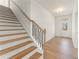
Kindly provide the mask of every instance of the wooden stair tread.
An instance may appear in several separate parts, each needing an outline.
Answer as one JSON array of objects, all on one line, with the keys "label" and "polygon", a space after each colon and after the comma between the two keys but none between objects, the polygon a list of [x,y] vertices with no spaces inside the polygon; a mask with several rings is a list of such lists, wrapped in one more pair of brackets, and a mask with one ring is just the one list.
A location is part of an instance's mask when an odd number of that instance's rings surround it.
[{"label": "wooden stair tread", "polygon": [[12,42],[22,40],[28,38],[27,36],[23,36],[25,37],[14,38],[16,39],[11,39],[3,41],[0,41],[0,45],[6,44]]},{"label": "wooden stair tread", "polygon": [[10,16],[4,15],[0,15],[0,17],[8,18],[17,19],[15,16]]},{"label": "wooden stair tread", "polygon": [[0,25],[1,28],[1,26],[4,27],[22,27],[22,25],[17,25],[19,26],[15,25]]},{"label": "wooden stair tread", "polygon": [[8,15],[3,14],[0,12],[0,17],[10,18],[15,19],[17,18],[13,15],[9,14],[6,14]]},{"label": "wooden stair tread", "polygon": [[1,29],[0,31],[12,31],[21,30],[25,30],[23,29]]},{"label": "wooden stair tread", "polygon": [[[4,10],[4,11],[0,9],[0,13],[5,14],[10,14],[15,16],[13,13],[8,10]],[[7,12],[6,13],[6,11],[7,11]]]},{"label": "wooden stair tread", "polygon": [[19,21],[12,20],[0,18],[0,21],[4,21],[9,22],[7,21],[11,22],[15,22],[19,23]]},{"label": "wooden stair tread", "polygon": [[29,48],[13,56],[8,59],[20,59],[31,52],[37,48],[38,47],[33,46]]},{"label": "wooden stair tread", "polygon": [[0,22],[11,23],[15,23],[22,24],[20,22],[12,21],[10,21],[6,20],[8,21],[2,20],[0,20]]},{"label": "wooden stair tread", "polygon": [[17,21],[15,22],[19,21],[17,19],[5,18],[0,16],[0,21],[1,19],[4,20],[13,21]]},{"label": "wooden stair tread", "polygon": [[42,54],[38,52],[36,52],[36,53],[32,55],[29,59],[39,59],[39,58]]},{"label": "wooden stair tread", "polygon": [[0,56],[12,51],[19,48],[29,44],[33,42],[34,41],[26,41],[28,42],[24,42],[18,45],[10,47],[0,51]]},{"label": "wooden stair tread", "polygon": [[8,34],[0,34],[0,37],[11,36],[16,35],[27,34],[26,32],[22,32],[24,33],[20,33]]},{"label": "wooden stair tread", "polygon": [[0,14],[0,18],[4,18],[12,20],[12,19],[17,20],[16,16],[14,19],[13,16],[8,16],[8,17],[1,15]]},{"label": "wooden stair tread", "polygon": [[14,23],[16,24],[10,23],[4,23],[0,22],[0,25],[13,25],[18,26],[22,26],[23,25],[19,24]]},{"label": "wooden stair tread", "polygon": [[12,22],[0,21],[0,23],[6,23],[17,24],[22,24],[20,23]]}]

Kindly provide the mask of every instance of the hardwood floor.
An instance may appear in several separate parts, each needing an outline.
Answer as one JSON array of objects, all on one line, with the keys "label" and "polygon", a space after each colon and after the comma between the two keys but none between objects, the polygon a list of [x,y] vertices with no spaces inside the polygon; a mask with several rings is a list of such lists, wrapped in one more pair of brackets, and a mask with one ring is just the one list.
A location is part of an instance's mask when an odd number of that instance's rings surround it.
[{"label": "hardwood floor", "polygon": [[57,37],[49,41],[45,44],[45,59],[78,59],[77,54],[77,49],[73,47],[72,39],[62,38],[57,38]]}]

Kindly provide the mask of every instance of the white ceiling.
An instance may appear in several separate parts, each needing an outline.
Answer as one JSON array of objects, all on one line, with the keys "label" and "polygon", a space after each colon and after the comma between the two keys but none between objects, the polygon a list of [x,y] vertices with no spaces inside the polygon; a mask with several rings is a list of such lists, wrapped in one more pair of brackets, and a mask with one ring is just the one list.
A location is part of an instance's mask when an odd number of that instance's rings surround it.
[{"label": "white ceiling", "polygon": [[[72,13],[73,8],[73,4],[74,0],[36,0],[37,2],[47,9],[54,15],[56,16],[61,15],[66,15]],[[62,13],[58,13],[55,11],[59,8],[62,8],[63,9]]]}]

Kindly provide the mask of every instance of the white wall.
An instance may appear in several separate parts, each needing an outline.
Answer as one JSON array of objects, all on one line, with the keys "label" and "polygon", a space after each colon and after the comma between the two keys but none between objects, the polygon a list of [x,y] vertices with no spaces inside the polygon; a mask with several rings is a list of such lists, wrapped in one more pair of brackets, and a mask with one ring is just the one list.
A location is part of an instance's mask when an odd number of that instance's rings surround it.
[{"label": "white wall", "polygon": [[31,2],[31,19],[38,23],[44,30],[45,27],[47,31],[46,36],[46,41],[47,41],[55,36],[55,20],[54,22],[55,19],[53,15],[47,10],[43,7],[37,2],[35,0],[31,0],[32,4]]},{"label": "white wall", "polygon": [[[10,7],[16,16],[23,26],[28,34],[30,35],[30,25],[31,25],[29,20],[25,17],[18,7],[12,2],[10,0]],[[30,0],[11,0],[13,1],[25,12],[29,17],[30,15]]]},{"label": "white wall", "polygon": [[78,6],[77,2],[78,4],[77,0],[74,0],[74,5],[72,18],[72,37],[75,49],[76,48],[78,48],[78,9],[77,11],[78,7]]},{"label": "white wall", "polygon": [[31,0],[11,0],[14,1],[25,13],[29,16],[30,16],[31,6],[30,8],[31,2]]},{"label": "white wall", "polygon": [[[55,17],[55,36],[62,36],[72,38],[72,15],[68,15],[66,16],[59,16]],[[63,30],[63,26],[64,22],[67,22],[68,26],[68,30]]]},{"label": "white wall", "polygon": [[2,5],[8,7],[8,0],[0,0],[0,5]]}]

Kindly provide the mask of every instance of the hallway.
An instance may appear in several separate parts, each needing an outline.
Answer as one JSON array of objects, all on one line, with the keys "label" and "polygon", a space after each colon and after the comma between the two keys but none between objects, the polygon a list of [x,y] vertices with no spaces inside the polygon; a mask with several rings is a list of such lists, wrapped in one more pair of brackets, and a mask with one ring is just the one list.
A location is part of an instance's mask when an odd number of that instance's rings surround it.
[{"label": "hallway", "polygon": [[77,51],[74,47],[72,41],[72,39],[63,38],[59,37],[55,37],[57,38],[54,38],[46,43],[45,46],[45,59],[77,59]]}]

